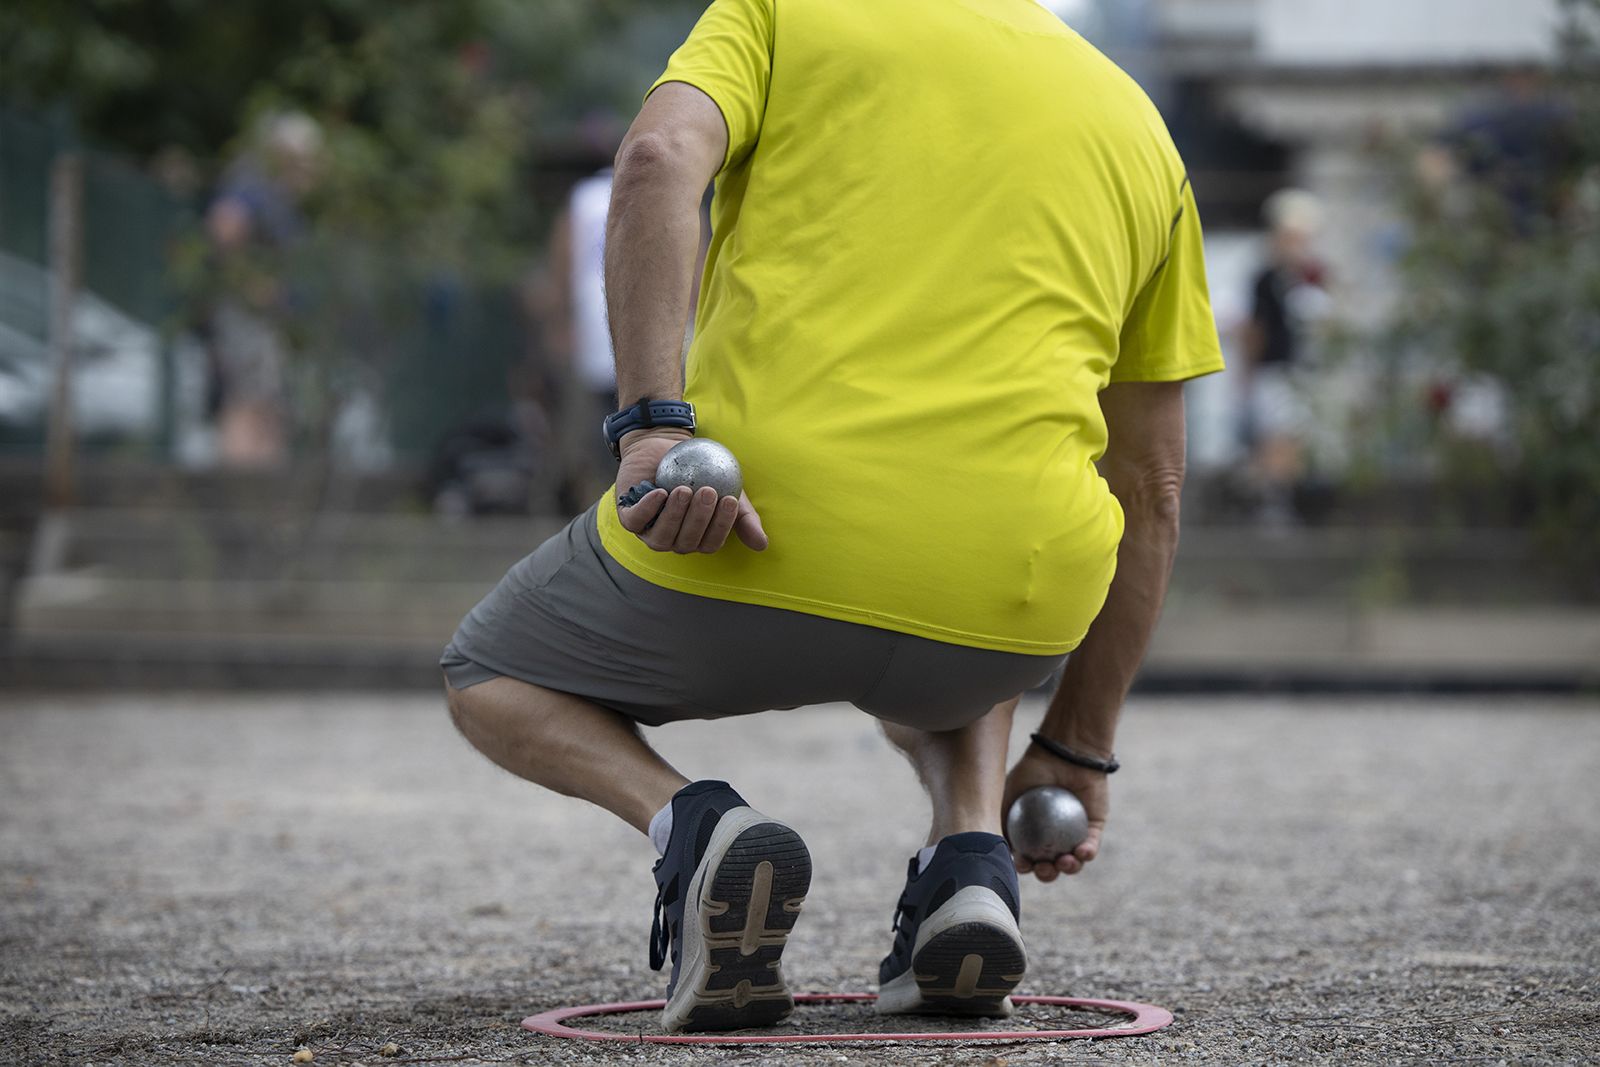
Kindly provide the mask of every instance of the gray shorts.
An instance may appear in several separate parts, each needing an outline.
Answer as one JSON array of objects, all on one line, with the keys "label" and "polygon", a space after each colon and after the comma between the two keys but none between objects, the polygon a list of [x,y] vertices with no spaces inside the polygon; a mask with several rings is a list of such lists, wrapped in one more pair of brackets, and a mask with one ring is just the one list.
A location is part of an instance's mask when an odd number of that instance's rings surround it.
[{"label": "gray shorts", "polygon": [[660,587],[634,575],[604,551],[593,507],[517,564],[465,618],[440,660],[448,682],[458,690],[502,675],[589,699],[649,726],[684,719],[714,718],[846,701],[876,717],[927,730],[954,729],[972,722],[996,704],[1042,683],[1065,661],[1065,655],[1032,655],[984,650],[800,612],[704,597]]}]

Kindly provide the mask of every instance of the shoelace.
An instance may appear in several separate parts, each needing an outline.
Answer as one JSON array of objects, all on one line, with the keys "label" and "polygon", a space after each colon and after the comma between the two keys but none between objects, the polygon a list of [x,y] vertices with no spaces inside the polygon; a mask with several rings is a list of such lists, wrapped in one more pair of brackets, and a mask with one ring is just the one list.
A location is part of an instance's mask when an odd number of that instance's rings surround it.
[{"label": "shoelace", "polygon": [[903,893],[896,906],[890,932],[898,934],[903,916],[908,916],[914,909]]},{"label": "shoelace", "polygon": [[897,902],[891,927],[891,933],[898,933],[902,919],[915,910],[909,899],[911,884],[918,873],[918,865],[917,860],[914,856],[908,866],[907,884]]},{"label": "shoelace", "polygon": [[[666,911],[667,907],[677,899],[677,880],[675,876],[671,881],[659,887],[654,907],[651,935],[649,960],[651,969],[660,971],[666,963],[673,939],[672,925]],[[669,897],[669,889],[673,890]]]}]

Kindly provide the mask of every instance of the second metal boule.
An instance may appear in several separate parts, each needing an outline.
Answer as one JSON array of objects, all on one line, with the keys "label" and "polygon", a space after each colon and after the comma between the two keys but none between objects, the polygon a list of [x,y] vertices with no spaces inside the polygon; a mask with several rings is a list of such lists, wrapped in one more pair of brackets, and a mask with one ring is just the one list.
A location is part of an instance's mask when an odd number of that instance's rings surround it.
[{"label": "second metal boule", "polygon": [[1007,816],[1007,833],[1014,852],[1027,859],[1050,862],[1059,856],[1070,852],[1088,836],[1088,819],[1086,811],[1077,796],[1067,789],[1053,786],[1042,786],[1025,791],[1014,800]]}]

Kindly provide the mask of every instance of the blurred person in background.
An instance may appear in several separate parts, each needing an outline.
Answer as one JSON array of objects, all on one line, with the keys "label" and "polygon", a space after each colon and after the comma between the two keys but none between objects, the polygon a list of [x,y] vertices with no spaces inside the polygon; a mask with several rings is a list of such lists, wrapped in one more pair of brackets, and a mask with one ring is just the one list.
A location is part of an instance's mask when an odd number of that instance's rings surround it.
[{"label": "blurred person in background", "polygon": [[605,221],[611,193],[612,172],[609,167],[578,181],[568,193],[566,204],[554,221],[545,260],[534,282],[533,303],[537,329],[567,399],[564,416],[570,439],[566,444],[569,480],[576,484],[565,495],[580,510],[610,478],[607,452],[592,430],[595,421],[616,408],[616,379],[606,318],[602,268],[605,237]]},{"label": "blurred person in background", "polygon": [[[593,435],[593,422],[617,408],[616,374],[607,318],[603,268],[606,224],[612,189],[613,171],[608,167],[575,183],[553,227],[545,263],[534,277],[531,298],[536,330],[568,379],[568,389],[577,396],[578,418],[571,418],[579,443],[570,462],[582,486],[578,498],[587,501],[614,477],[614,469],[607,448]],[[708,219],[702,232],[693,299],[697,298],[699,274],[709,241],[710,229]]]},{"label": "blurred person in background", "polygon": [[[638,726],[849,701],[876,718],[927,787],[933,815],[925,846],[909,857],[889,951],[879,966],[879,1012],[1004,1015],[1028,962],[1020,931],[1020,871],[1047,881],[1079,872],[1101,847],[1118,714],[1156,623],[1176,547],[1185,444],[1183,381],[1223,369],[1205,278],[1201,227],[1186,170],[1154,106],[1132,80],[1033,0],[961,2],[715,0],[650,92],[618,154],[608,214],[605,290],[621,407],[601,424],[619,466],[614,484],[588,511],[525,559],[467,616],[441,658],[452,717],[469,742],[509,772],[603,807],[647,835],[658,853],[651,966],[672,965],[662,1023],[667,1030],[768,1026],[793,1008],[779,961],[810,884],[810,853],[791,825],[758,812],[724,779],[689,781],[645,743]],[[1089,812],[1088,838],[1056,856],[1013,857],[1000,826],[1011,799],[1039,785],[1071,789]],[[669,450],[702,430],[740,457],[748,492],[638,490]],[[1066,666],[1032,744],[1007,772],[1012,719],[1019,697]],[[685,378],[683,350],[699,260],[703,192],[714,177],[713,227]]]},{"label": "blurred person in background", "polygon": [[1312,326],[1327,316],[1329,303],[1325,268],[1315,254],[1314,243],[1323,221],[1323,207],[1314,194],[1289,188],[1269,196],[1262,210],[1268,226],[1266,261],[1252,280],[1249,317],[1244,324],[1243,435],[1251,453],[1250,474],[1261,523],[1277,527],[1295,522],[1293,492],[1305,469],[1303,439],[1310,413],[1303,397],[1305,364]]},{"label": "blurred person in background", "polygon": [[218,268],[222,289],[213,302],[204,331],[208,344],[210,377],[209,406],[216,420],[218,456],[223,465],[239,467],[281,466],[288,456],[287,348],[274,314],[289,297],[282,273],[282,255],[301,238],[305,227],[299,204],[315,183],[323,137],[318,123],[301,113],[273,114],[262,120],[250,148],[227,168],[206,214],[206,231]]},{"label": "blurred person in background", "polygon": [[[570,281],[570,313],[572,317],[573,363],[576,376],[588,395],[597,418],[616,409],[616,377],[606,317],[603,271],[606,219],[611,196],[612,170],[608,168],[579,182],[570,193],[566,222],[570,232],[567,244],[570,259],[565,273]],[[583,421],[592,426],[594,418]]]},{"label": "blurred person in background", "polygon": [[1575,143],[1574,117],[1571,105],[1551,92],[1547,72],[1536,66],[1517,67],[1503,74],[1496,91],[1489,98],[1464,112],[1441,136],[1438,143],[1449,155],[1451,169],[1495,190],[1503,199],[1515,233],[1526,238],[1540,221],[1557,218],[1565,206],[1563,201],[1578,154]]},{"label": "blurred person in background", "polygon": [[1571,36],[1572,65],[1560,74],[1531,64],[1511,67],[1422,146],[1414,159],[1415,194],[1404,277],[1424,298],[1403,307],[1396,328],[1409,347],[1427,354],[1427,375],[1423,396],[1429,436],[1443,483],[1462,490],[1493,478],[1506,522],[1533,522],[1579,572],[1593,569],[1599,542],[1590,533],[1600,481],[1600,453],[1595,446],[1595,322],[1600,309],[1594,251],[1600,172],[1596,164],[1594,70],[1594,37]]}]

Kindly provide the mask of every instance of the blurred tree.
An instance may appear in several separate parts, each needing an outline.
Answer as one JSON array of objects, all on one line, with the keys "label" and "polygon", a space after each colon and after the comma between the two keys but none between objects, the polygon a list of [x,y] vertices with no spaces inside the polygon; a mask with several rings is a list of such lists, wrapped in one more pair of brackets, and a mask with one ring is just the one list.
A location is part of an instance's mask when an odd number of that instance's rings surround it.
[{"label": "blurred tree", "polygon": [[1401,351],[1422,351],[1448,368],[1428,400],[1443,415],[1459,400],[1460,382],[1488,382],[1499,399],[1507,439],[1497,448],[1465,440],[1448,417],[1437,420],[1433,442],[1447,474],[1463,480],[1491,478],[1529,509],[1551,552],[1571,566],[1593,594],[1600,588],[1600,220],[1600,0],[1566,0],[1565,61],[1553,77],[1530,69],[1509,74],[1496,101],[1470,114],[1425,151],[1407,202],[1413,240],[1401,267],[1405,291],[1393,341]]},{"label": "blurred tree", "polygon": [[146,159],[164,148],[181,148],[203,160],[217,159],[238,133],[252,101],[262,89],[284,79],[304,84],[304,58],[311,47],[323,62],[329,91],[336,81],[346,98],[361,96],[359,81],[346,67],[361,54],[372,30],[394,19],[408,24],[397,36],[427,45],[424,54],[405,57],[425,64],[405,72],[421,76],[464,46],[481,43],[489,50],[494,79],[527,87],[546,126],[600,106],[630,111],[639,90],[703,4],[695,0],[539,0],[455,0],[447,5],[426,0],[149,0],[11,0],[0,7],[0,99],[37,107],[65,104],[91,139]]},{"label": "blurred tree", "polygon": [[[0,6],[0,99],[16,108],[65,111],[91,142],[150,160],[180,155],[202,177],[246,187],[238,198],[262,210],[252,237],[235,239],[219,261],[218,235],[240,232],[240,218],[228,218],[178,249],[178,275],[202,307],[231,297],[271,323],[293,363],[293,406],[307,438],[326,442],[334,412],[353,381],[381,382],[399,360],[413,369],[452,360],[479,370],[477,391],[429,396],[435,423],[449,421],[503,388],[504,367],[522,354],[510,330],[461,331],[462,320],[509,315],[509,298],[484,299],[523,272],[557,203],[530,193],[529,173],[552,143],[580,140],[586,123],[602,130],[578,159],[598,158],[701,4],[628,0],[296,0],[10,0]],[[285,115],[310,119],[314,148],[291,175],[267,147],[268,131]],[[497,354],[460,350],[492,334]]]}]

